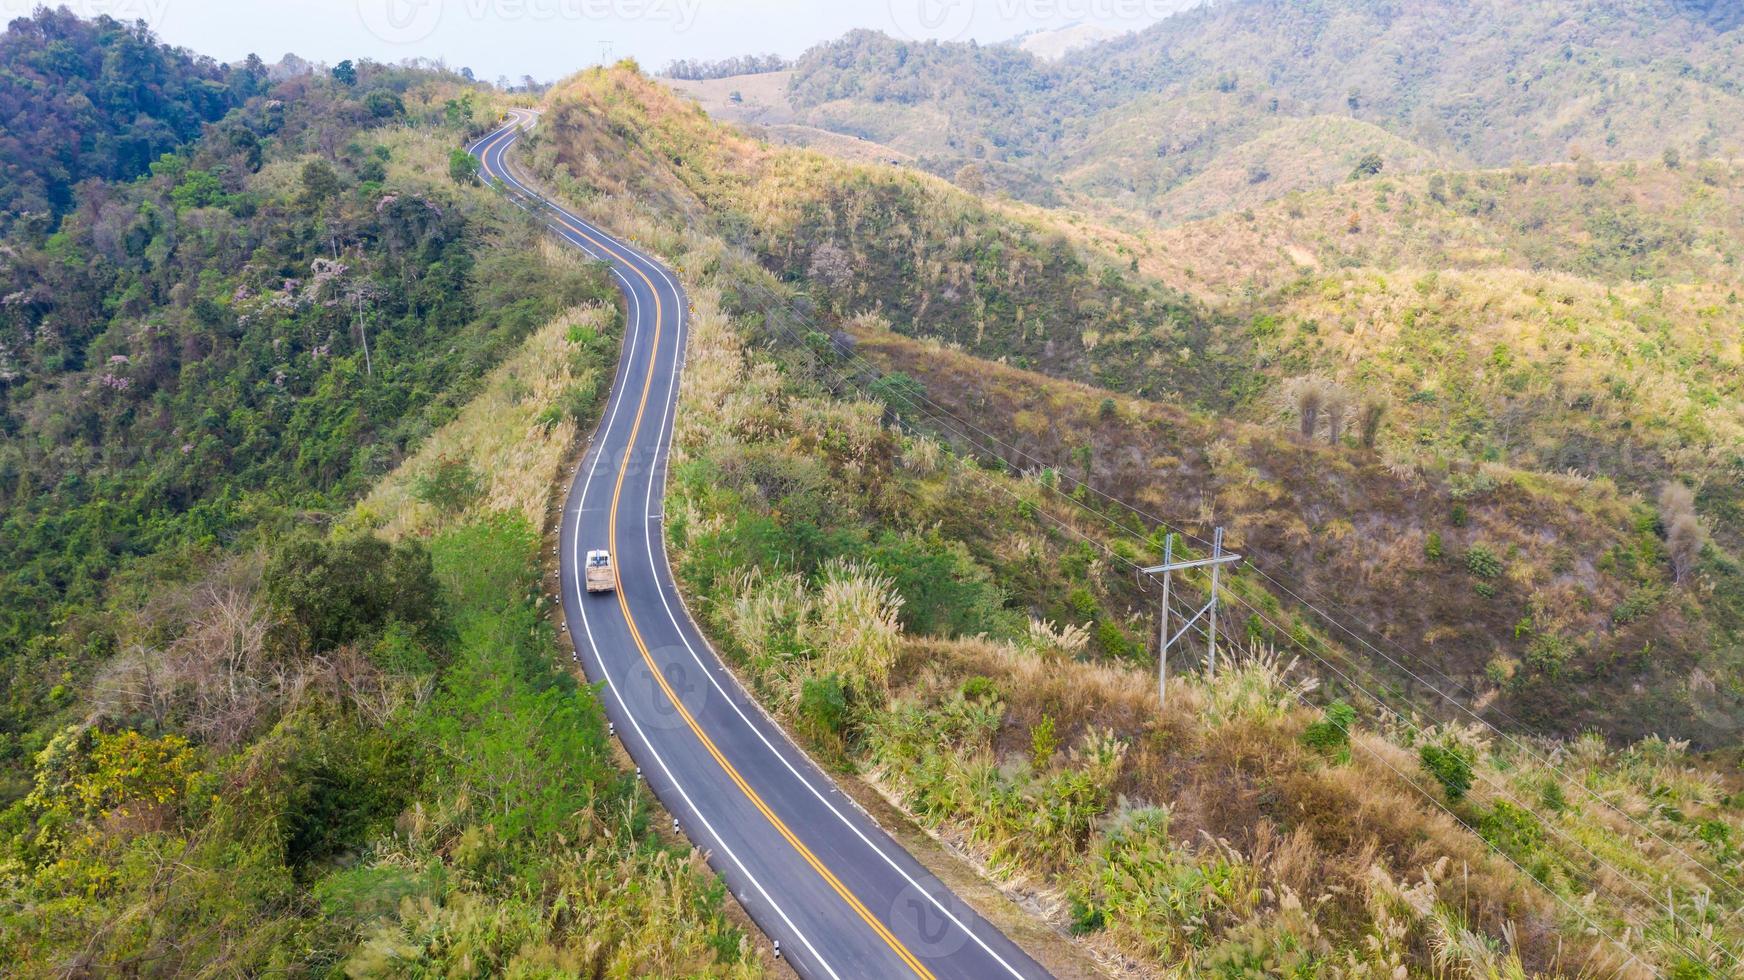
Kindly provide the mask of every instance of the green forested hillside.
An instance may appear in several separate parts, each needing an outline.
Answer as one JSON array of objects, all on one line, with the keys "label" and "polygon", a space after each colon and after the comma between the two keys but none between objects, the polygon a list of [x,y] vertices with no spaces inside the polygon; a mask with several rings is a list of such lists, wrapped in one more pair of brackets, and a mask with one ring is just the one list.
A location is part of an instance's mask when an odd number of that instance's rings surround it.
[{"label": "green forested hillside", "polygon": [[324,509],[356,496],[412,442],[464,401],[468,384],[538,323],[604,287],[597,275],[527,261],[539,238],[480,192],[415,176],[430,151],[405,129],[409,111],[458,142],[472,124],[472,97],[451,88],[453,109],[421,87],[442,82],[367,70],[354,89],[329,79],[296,78],[231,114],[198,143],[154,161],[151,173],[131,183],[92,185],[52,233],[21,231],[8,239],[0,264],[7,300],[0,312],[0,419],[8,436],[0,450],[1,641],[6,644],[10,710],[37,714],[74,690],[62,682],[111,650],[112,634],[79,615],[99,606],[109,580],[141,562],[185,561],[300,508]]},{"label": "green forested hillside", "polygon": [[[1740,14],[1714,0],[1228,0],[1051,64],[1009,48],[902,43],[864,32],[812,51],[792,71],[802,121],[890,143],[938,175],[799,152],[721,126],[628,63],[570,78],[513,153],[553,194],[669,261],[693,304],[663,527],[689,608],[756,697],[853,791],[887,799],[1016,894],[1054,937],[1135,975],[1727,978],[1744,958],[1744,564],[1740,215]],[[161,47],[144,30],[55,13],[16,23],[5,38],[0,311],[0,959],[20,975],[270,975],[761,976],[769,966],[719,885],[628,773],[551,623],[543,523],[612,376],[622,321],[604,273],[476,181],[462,147],[509,99],[447,72],[360,63],[276,83]],[[1220,579],[1225,640],[1214,672],[1195,639],[1172,660],[1168,702],[1156,697],[1156,596],[1134,572],[1164,549],[1161,517],[1196,533],[1221,524],[1251,562]],[[1176,580],[1192,602],[1212,586],[1192,572]]]},{"label": "green forested hillside", "polygon": [[[701,860],[656,838],[650,799],[614,754],[596,697],[569,672],[541,594],[540,537],[556,471],[600,401],[616,350],[615,295],[598,266],[552,245],[525,215],[475,180],[460,147],[499,115],[498,96],[451,74],[364,64],[276,83],[152,155],[138,178],[79,182],[63,216],[16,222],[0,248],[0,953],[18,975],[393,975],[411,972],[542,975],[758,975],[761,969]],[[113,26],[54,15],[17,25],[0,44],[20,51],[52,21],[55,57],[101,63]],[[128,50],[159,51],[148,35],[128,29]]]},{"label": "green forested hillside", "polygon": [[125,24],[106,16],[84,21],[64,8],[57,11],[44,7],[31,17],[15,19],[0,38],[0,229],[30,212],[46,223],[73,206],[73,187],[84,179],[128,180],[144,172],[158,156],[199,135],[202,127],[258,92],[265,83],[266,71],[257,58],[235,69],[160,43],[140,26]]}]

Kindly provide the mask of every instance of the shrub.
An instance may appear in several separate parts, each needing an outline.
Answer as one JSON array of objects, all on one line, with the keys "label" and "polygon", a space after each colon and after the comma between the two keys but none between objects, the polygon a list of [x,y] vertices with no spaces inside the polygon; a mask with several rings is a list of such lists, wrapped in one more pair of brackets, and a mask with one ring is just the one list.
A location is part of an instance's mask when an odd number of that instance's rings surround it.
[{"label": "shrub", "polygon": [[1111,619],[1104,619],[1097,625],[1096,634],[1098,644],[1106,655],[1117,658],[1127,658],[1133,655],[1133,644],[1118,624]]},{"label": "shrub", "polygon": [[1333,702],[1326,707],[1323,718],[1309,724],[1301,736],[1303,743],[1311,748],[1326,754],[1339,754],[1349,746],[1350,731],[1356,720],[1356,711],[1347,703],[1341,699]]},{"label": "shrub", "polygon": [[467,184],[476,180],[478,171],[478,164],[476,158],[462,149],[453,149],[450,154],[448,170],[450,178],[457,184]]},{"label": "shrub", "polygon": [[1535,636],[1526,655],[1527,662],[1540,672],[1552,676],[1556,676],[1574,652],[1573,645],[1565,638],[1555,633],[1546,632]]},{"label": "shrub", "polygon": [[1480,578],[1491,579],[1500,575],[1503,569],[1501,559],[1482,544],[1473,544],[1466,553],[1465,562],[1467,570]]},{"label": "shrub", "polygon": [[1069,904],[1071,934],[1080,936],[1099,931],[1105,928],[1106,922],[1103,910],[1082,898],[1073,896]]},{"label": "shrub", "polygon": [[1472,763],[1466,751],[1460,747],[1428,744],[1421,747],[1419,753],[1420,767],[1440,784],[1450,802],[1457,802],[1465,797],[1472,785],[1473,774]]},{"label": "shrub", "polygon": [[826,734],[839,737],[846,733],[848,718],[848,697],[839,674],[834,673],[821,677],[806,679],[802,684],[798,708],[799,715],[815,734]]},{"label": "shrub", "polygon": [[906,373],[894,372],[878,378],[868,386],[867,391],[872,398],[884,404],[887,410],[893,414],[920,411],[919,407],[926,394],[922,383]]},{"label": "shrub", "polygon": [[441,454],[433,466],[414,480],[413,493],[417,499],[433,507],[444,515],[450,516],[461,512],[481,498],[486,490],[483,475],[465,459]]},{"label": "shrub", "polygon": [[995,700],[1000,696],[996,685],[990,678],[976,674],[966,679],[961,686],[961,693],[965,700]]},{"label": "shrub", "polygon": [[557,406],[563,414],[579,424],[584,424],[592,414],[596,405],[597,382],[590,376],[578,382],[567,386],[562,393]]},{"label": "shrub", "polygon": [[1057,748],[1057,739],[1054,720],[1050,714],[1044,714],[1039,722],[1031,728],[1031,764],[1033,769],[1039,772],[1047,768]]},{"label": "shrub", "polygon": [[1426,537],[1424,548],[1425,557],[1432,561],[1440,561],[1444,556],[1444,547],[1442,539],[1438,532],[1432,532]]},{"label": "shrub", "polygon": [[1693,492],[1685,485],[1673,482],[1665,484],[1659,495],[1660,521],[1665,530],[1666,549],[1675,582],[1682,582],[1693,568],[1707,540],[1707,531],[1695,513]]},{"label": "shrub", "polygon": [[885,533],[867,553],[868,560],[890,579],[903,600],[899,616],[904,628],[912,633],[947,636],[967,635],[996,631],[1005,599],[986,568],[977,563],[962,544],[945,540],[934,532],[926,535]]},{"label": "shrub", "polygon": [[1386,401],[1379,399],[1371,399],[1364,402],[1359,412],[1359,438],[1363,448],[1372,450],[1376,446],[1382,422],[1388,409]]},{"label": "shrub", "polygon": [[1663,587],[1643,585],[1632,589],[1622,602],[1617,605],[1613,612],[1613,621],[1618,625],[1626,625],[1653,611],[1664,597]]},{"label": "shrub", "polygon": [[1568,804],[1560,781],[1554,778],[1550,778],[1544,783],[1540,795],[1540,801],[1545,808],[1555,813],[1560,813],[1568,809]]},{"label": "shrub", "polygon": [[1312,439],[1318,427],[1318,420],[1325,403],[1327,395],[1325,383],[1315,378],[1299,378],[1291,382],[1288,392],[1297,414],[1300,435],[1305,440]]},{"label": "shrub", "polygon": [[1078,587],[1071,590],[1067,599],[1068,605],[1080,616],[1087,619],[1096,618],[1100,612],[1100,606],[1094,596],[1087,588]]},{"label": "shrub", "polygon": [[1703,841],[1722,853],[1730,853],[1731,826],[1720,820],[1710,819],[1702,822],[1696,829],[1696,836]]},{"label": "shrub", "polygon": [[1358,180],[1380,174],[1384,167],[1384,161],[1380,154],[1375,152],[1370,152],[1363,155],[1350,174],[1350,180]]}]

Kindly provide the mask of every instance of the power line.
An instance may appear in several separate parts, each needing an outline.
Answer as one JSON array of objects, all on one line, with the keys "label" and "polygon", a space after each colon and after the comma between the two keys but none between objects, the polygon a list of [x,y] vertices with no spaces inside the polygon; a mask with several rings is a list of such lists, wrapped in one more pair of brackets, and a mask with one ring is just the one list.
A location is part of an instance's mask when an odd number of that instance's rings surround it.
[{"label": "power line", "polygon": [[[1627,813],[1511,734],[1498,727],[1400,661],[1341,623],[1320,607],[1299,594],[1249,559],[1242,564],[1332,627],[1348,636],[1429,691],[1542,766],[1555,773],[1564,782],[1578,787],[1586,797],[1640,829],[1735,897],[1744,898],[1744,890],[1635,817]],[[903,400],[911,409],[919,407],[913,401],[917,397],[957,424],[960,429],[956,434],[978,450],[998,459],[1010,468],[1013,464],[1002,455],[962,433],[963,428],[975,430],[1001,446],[1009,446],[1031,461],[1045,465],[1044,461],[960,418],[923,393],[894,392],[887,396]],[[1055,471],[1058,477],[1166,530],[1171,530],[1208,545],[1209,541],[1135,507],[1061,471]],[[1132,528],[1109,515],[1091,508],[1055,487],[1043,483],[1044,487],[1097,516],[1122,532],[1142,539],[1148,536],[1141,530]],[[1430,663],[1427,668],[1466,694],[1476,698],[1473,691]],[[850,352],[844,357],[877,375],[883,373],[858,354]],[[770,299],[781,302],[767,287],[757,283],[751,285]],[[794,315],[816,327],[815,321],[793,309]],[[1498,712],[1507,720],[1518,726],[1518,721],[1504,712]],[[1729,919],[1744,914],[1744,907],[1732,912]],[[1282,632],[1298,645],[1303,645],[1287,632]],[[1261,617],[1275,629],[1279,629],[1269,618]],[[1299,582],[1305,590],[1314,591],[1311,586]],[[1401,658],[1407,655],[1394,647]],[[1368,630],[1374,627],[1358,622]],[[1243,605],[1253,608],[1244,598]]]},{"label": "power line", "polygon": [[[1370,755],[1395,774],[1401,781],[1415,789],[1435,806],[1440,809],[1503,859],[1514,867],[1526,878],[1536,884],[1554,899],[1576,914],[1593,930],[1611,941],[1631,961],[1644,966],[1637,955],[1620,941],[1602,929],[1574,905],[1544,882],[1529,872],[1515,859],[1482,835],[1466,821],[1427,791],[1410,779],[1406,777],[1382,757],[1379,753],[1369,750]],[[800,350],[812,359],[814,366],[832,373],[845,385],[859,391],[870,399],[874,398],[860,384],[822,364],[816,354],[804,346],[803,341],[788,328],[783,327],[790,338],[798,345]],[[1348,683],[1386,708],[1385,702],[1376,697],[1316,653],[1303,646],[1303,651],[1327,668],[1337,674]],[[1101,543],[1080,534],[1083,540],[1102,550],[1112,558],[1137,568],[1136,564],[1114,552]],[[1615,873],[1634,884],[1621,870],[1606,862],[1588,849],[1587,853],[1597,862],[1607,867]],[[1418,734],[1426,734],[1412,722],[1394,710],[1393,715]],[[1292,692],[1292,696],[1304,707],[1312,710],[1313,706],[1298,693]],[[1699,959],[1694,952],[1678,943],[1673,942],[1681,951],[1693,958]],[[1630,911],[1626,904],[1618,910],[1627,922],[1631,919]],[[1515,800],[1516,805],[1529,812],[1536,812]],[[1501,795],[1508,797],[1506,791],[1490,784]],[[1640,927],[1640,922],[1631,922],[1632,926]],[[1243,604],[1252,609],[1253,607],[1244,601]],[[989,486],[997,486],[991,482],[989,477]],[[1722,951],[1731,954],[1722,946]]]},{"label": "power line", "polygon": [[[1298,641],[1296,641],[1294,637],[1290,637],[1291,641],[1303,649],[1303,651],[1327,668],[1337,674],[1348,683],[1358,690],[1362,691],[1366,695],[1373,699],[1377,704],[1386,709],[1406,725],[1421,734],[1421,730],[1415,724],[1411,722],[1395,709],[1394,709],[1383,700],[1369,692],[1359,684],[1355,683],[1348,675],[1346,675],[1306,646]],[[822,365],[820,360],[815,352],[810,351],[802,339],[794,335],[793,331],[785,324],[778,321],[775,324],[797,344],[800,350],[808,354],[814,362],[814,366],[829,370],[834,374],[838,374],[838,380],[844,383],[848,386],[857,390],[868,397],[872,397],[869,391],[867,391],[858,383],[852,379]],[[1056,487],[1050,486],[1043,480],[1043,485],[1044,489],[1051,490],[1073,503],[1077,504],[1081,507],[1094,513],[1101,519],[1107,522],[1112,526],[1120,529],[1125,533],[1133,533],[1131,529],[1126,527],[1125,525],[1115,520],[1109,515],[1093,510],[1081,501],[1076,500]],[[1048,515],[1050,519],[1055,521],[1062,528],[1068,530],[1076,536],[1097,548],[1099,548],[1117,560],[1136,567],[1134,563],[1109,549],[1102,543],[1089,538],[1085,535],[1061,521]],[[758,282],[747,282],[740,285],[748,285],[752,288],[764,294],[767,299],[775,299],[778,304],[783,307],[803,321],[816,325],[806,315],[792,309],[791,305],[781,301],[765,286]],[[1122,501],[1115,499],[1087,484],[1079,481],[1071,481],[1077,485],[1083,487],[1089,491],[1094,493],[1142,517],[1147,517],[1166,527],[1170,526],[1168,524],[1148,515],[1147,515]],[[1255,615],[1260,618],[1275,629],[1278,629],[1277,624],[1271,621],[1263,612],[1243,597],[1237,595],[1233,597],[1245,607],[1253,611]],[[1010,461],[1006,459],[998,453],[992,452],[971,437],[963,436],[964,440],[977,449],[983,452],[988,452],[988,454],[998,459],[1009,467],[1012,465]],[[959,423],[980,432],[984,435],[988,435],[985,431],[976,426],[971,423],[966,423],[950,413],[941,406],[938,406],[936,402],[932,402],[931,399],[925,399],[937,409],[942,414],[950,417]],[[1599,863],[1604,865],[1623,877],[1639,890],[1640,886],[1626,875],[1623,875],[1619,870],[1600,859],[1588,849],[1576,842],[1574,842],[1584,850]],[[1331,617],[1316,607],[1292,593],[1290,593],[1293,598],[1297,599],[1297,601],[1307,605],[1323,618],[1330,622],[1337,623]],[[1491,845],[1493,849],[1499,853],[1517,868],[1527,875],[1530,878],[1536,882],[1539,880],[1525,871],[1525,869],[1520,867],[1518,863],[1514,862],[1512,858]],[[1467,827],[1468,830],[1473,830],[1467,825],[1454,814],[1439,802],[1434,799],[1426,793],[1424,795],[1429,797],[1433,803],[1440,807],[1461,824]],[[1386,658],[1391,663],[1410,674],[1415,679],[1434,690],[1434,687],[1423,682],[1419,677],[1390,658]],[[1248,563],[1257,572],[1268,580],[1282,587],[1280,583],[1262,570]],[[1015,497],[1010,491],[1000,486],[988,477],[987,484],[998,489],[1002,492]],[[1499,734],[1503,734],[1492,725],[1479,719],[1480,722]],[[908,401],[910,409],[915,407],[910,399],[901,394],[897,397],[902,397],[904,401]],[[866,363],[863,358],[859,358],[858,355],[852,355],[852,360],[857,360],[864,366]],[[1568,903],[1559,895],[1552,890],[1551,894],[1566,905]],[[1034,461],[1035,457],[1031,456],[1027,453],[1023,453],[1020,448],[1018,452]],[[997,440],[996,437],[988,436],[992,440],[1000,442],[1003,445],[1010,445],[1009,443],[1005,443],[1001,440]],[[1555,770],[1565,779],[1569,779],[1566,773],[1562,773],[1560,769]],[[1610,805],[1594,794],[1594,798],[1599,800],[1607,806],[1611,806]],[[1624,947],[1624,952],[1629,954],[1631,959],[1637,959]],[[866,364],[866,366],[877,374],[876,368]],[[1383,759],[1379,759],[1382,763],[1388,765],[1389,769],[1393,768]],[[1674,917],[1674,923],[1676,914],[1675,909],[1669,909]],[[1730,956],[1730,951],[1721,946],[1721,950],[1728,953]],[[1530,807],[1522,807],[1529,812],[1533,812]],[[1629,818],[1627,814],[1622,814],[1633,822],[1633,818]],[[1703,867],[1704,872],[1708,870],[1698,863],[1698,867]],[[1305,706],[1307,702],[1303,699],[1300,699]],[[1658,838],[1664,843],[1666,843],[1670,846],[1668,842],[1664,842],[1663,838]],[[548,207],[552,207],[548,202],[544,202]],[[1506,791],[1501,791],[1502,795],[1506,796]],[[1288,632],[1283,632],[1283,635],[1289,636]],[[1686,947],[1683,952],[1690,952]],[[1542,887],[1545,883],[1538,882]],[[1404,779],[1403,775],[1399,774],[1401,779]],[[962,436],[960,430],[957,435]],[[1587,924],[1592,925],[1589,919]],[[1623,948],[1619,942],[1619,948]],[[1409,779],[1404,781],[1410,783]],[[1197,536],[1189,535],[1192,538]],[[1046,513],[1044,512],[1038,511],[1038,513]],[[1379,650],[1374,651],[1379,654]],[[1440,695],[1445,698],[1445,694]],[[1535,812],[1533,816],[1538,816]],[[1684,857],[1688,858],[1687,853]],[[1586,918],[1583,914],[1582,919]],[[1648,832],[1652,833],[1650,828]],[[1142,538],[1142,534],[1138,535]],[[1394,770],[1396,774],[1398,770]],[[1411,785],[1416,786],[1412,782]],[[1475,834],[1475,830],[1471,831]],[[1548,890],[1548,886],[1544,886]],[[1674,941],[1673,945],[1677,945]],[[1694,864],[1693,859],[1690,859]],[[1386,655],[1380,654],[1384,657]],[[1437,691],[1438,694],[1442,692]]]},{"label": "power line", "polygon": [[[1652,905],[1663,907],[1675,922],[1677,917],[1675,906],[1669,901],[1663,903],[1632,877],[1610,862],[1606,861],[1590,848],[1538,814],[1535,809],[1511,793],[1506,787],[1487,775],[1479,773],[1486,785],[1500,797],[1534,816],[1541,824],[1566,843],[1583,852],[1596,863],[1609,869]],[[1231,593],[1235,600],[1281,635],[1285,636],[1296,646],[1326,669],[1336,674],[1346,683],[1363,694],[1417,735],[1427,736],[1423,729],[1383,699],[1369,690],[1283,629],[1260,609],[1245,598]],[[829,371],[837,377],[838,381],[860,392],[870,399],[877,400],[869,391],[856,381],[841,372],[823,365],[818,355],[786,324],[776,320],[776,325],[795,343],[797,348],[812,360],[814,367]],[[1052,489],[1066,500],[1079,506],[1127,533],[1133,533],[1131,529],[1110,517],[1092,509],[1044,482],[1044,489]],[[1491,845],[1495,849],[1529,877],[1560,900],[1560,896],[1544,882],[1531,875],[1508,855]],[[1100,543],[1091,541],[1093,545],[1100,548],[1112,557],[1136,568],[1136,564],[1120,556]],[[1717,942],[1716,946],[1736,963],[1740,960],[1723,945]],[[1441,806],[1452,816],[1476,835],[1475,830],[1445,807]],[[1697,960],[1693,951],[1673,941],[1674,945]],[[1630,918],[1626,902],[1621,910],[1626,921]],[[994,453],[989,453],[1009,467],[1011,463]],[[970,443],[985,451],[985,447],[980,446],[970,439]],[[1353,668],[1360,670],[1360,665],[1352,664]],[[794,312],[803,320],[805,315]],[[767,290],[758,285],[766,294]]]}]

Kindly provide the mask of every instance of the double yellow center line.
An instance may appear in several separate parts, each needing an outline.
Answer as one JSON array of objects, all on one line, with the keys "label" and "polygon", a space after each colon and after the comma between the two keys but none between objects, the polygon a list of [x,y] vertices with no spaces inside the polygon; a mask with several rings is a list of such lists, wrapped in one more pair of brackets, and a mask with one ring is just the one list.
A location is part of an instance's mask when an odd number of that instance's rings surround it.
[{"label": "double yellow center line", "polygon": [[[619,580],[619,562],[612,562],[616,597],[633,639],[652,675],[692,732],[733,783],[788,843],[917,975],[925,980],[936,980],[934,975],[836,876],[759,796],[700,726],[668,682],[641,635]],[[607,254],[618,258],[647,285],[655,305],[655,325],[647,372],[625,451],[616,476],[609,516],[608,538],[619,553],[617,531],[621,497],[630,462],[629,447],[634,447],[649,399],[662,337],[663,305],[652,279],[618,249],[571,222],[561,210],[552,209],[557,221]]]}]

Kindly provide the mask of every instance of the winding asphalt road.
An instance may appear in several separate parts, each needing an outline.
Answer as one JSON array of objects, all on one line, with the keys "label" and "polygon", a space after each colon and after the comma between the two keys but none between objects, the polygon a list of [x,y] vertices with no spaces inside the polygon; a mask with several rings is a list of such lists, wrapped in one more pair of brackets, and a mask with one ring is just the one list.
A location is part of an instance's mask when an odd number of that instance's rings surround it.
[{"label": "winding asphalt road", "polygon": [[[764,932],[801,976],[816,978],[1045,977],[1045,971],[914,860],[800,751],[751,699],[722,664],[684,607],[671,575],[660,524],[668,447],[686,339],[688,303],[674,277],[651,257],[540,196],[508,160],[507,151],[537,116],[517,109],[504,126],[472,144],[483,174],[566,242],[609,264],[628,308],[623,349],[604,419],[570,484],[560,535],[562,601],[579,662],[592,682],[602,683],[607,716],[649,785]],[[587,594],[580,583],[584,552],[604,547],[614,555],[617,592]]]}]

